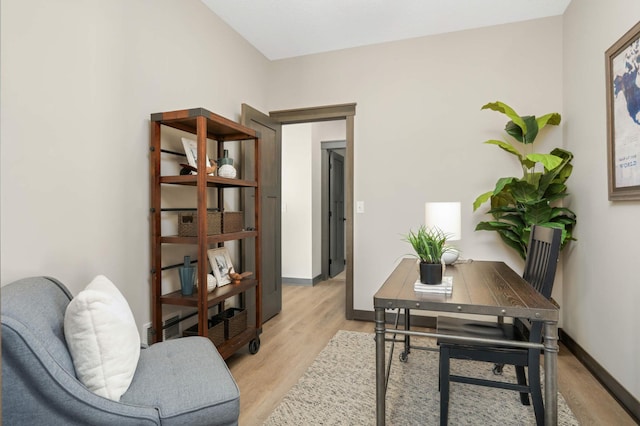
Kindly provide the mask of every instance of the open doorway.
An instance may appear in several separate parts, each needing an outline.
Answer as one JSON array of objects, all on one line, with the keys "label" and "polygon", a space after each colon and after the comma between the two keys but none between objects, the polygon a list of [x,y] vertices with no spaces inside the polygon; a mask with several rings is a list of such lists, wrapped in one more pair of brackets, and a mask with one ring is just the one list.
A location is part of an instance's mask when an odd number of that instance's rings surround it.
[{"label": "open doorway", "polygon": [[297,285],[313,285],[336,276],[345,269],[346,260],[345,249],[346,243],[345,234],[345,183],[344,179],[346,150],[346,120],[336,120],[313,123],[299,123],[282,126],[282,218],[281,222],[282,238],[282,282]]},{"label": "open doorway", "polygon": [[[241,120],[243,124],[261,131],[263,141],[273,141],[273,154],[279,154],[279,137],[281,132],[277,129],[284,125],[299,123],[314,123],[326,121],[344,120],[346,145],[345,150],[344,177],[345,185],[344,189],[345,207],[346,213],[344,219],[345,229],[345,257],[346,261],[344,274],[345,280],[345,319],[354,319],[353,298],[353,221],[354,217],[353,200],[354,176],[353,171],[354,157],[354,124],[356,104],[333,105],[289,110],[273,111],[267,116],[244,105]],[[281,274],[276,274],[271,281],[263,283],[262,307],[268,306],[270,299],[277,298],[281,304]],[[274,219],[271,228],[279,227],[281,213],[282,209],[288,209],[288,205],[281,205],[278,190],[271,196],[281,208],[266,213],[263,208],[263,228],[265,228],[265,214]],[[269,167],[262,167],[262,173],[268,174],[280,170],[280,155],[270,156],[261,155],[265,158],[270,158],[270,161],[263,161],[263,164],[269,164]],[[280,238],[274,235],[277,244],[272,244],[268,238],[262,238],[263,252],[270,253],[275,246],[279,251]],[[269,262],[263,254],[261,261],[263,271],[273,266],[273,262]],[[273,287],[274,291],[265,294],[265,290]],[[263,274],[262,281],[266,278]],[[267,261],[270,265],[264,265]],[[271,142],[265,145],[270,146]]]}]

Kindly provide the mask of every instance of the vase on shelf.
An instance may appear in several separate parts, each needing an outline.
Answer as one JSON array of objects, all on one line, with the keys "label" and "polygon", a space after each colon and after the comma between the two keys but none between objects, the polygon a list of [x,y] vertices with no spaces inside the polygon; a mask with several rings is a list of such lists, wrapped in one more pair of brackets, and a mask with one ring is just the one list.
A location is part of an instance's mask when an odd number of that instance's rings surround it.
[{"label": "vase on shelf", "polygon": [[228,157],[228,150],[224,150],[223,158],[219,158],[217,161],[218,169],[218,175],[222,177],[229,178],[236,178],[236,170],[233,165],[233,159]]},{"label": "vase on shelf", "polygon": [[193,295],[196,267],[192,266],[191,267],[190,256],[184,256],[184,265],[179,268],[179,273],[181,288],[181,294],[187,296]]}]

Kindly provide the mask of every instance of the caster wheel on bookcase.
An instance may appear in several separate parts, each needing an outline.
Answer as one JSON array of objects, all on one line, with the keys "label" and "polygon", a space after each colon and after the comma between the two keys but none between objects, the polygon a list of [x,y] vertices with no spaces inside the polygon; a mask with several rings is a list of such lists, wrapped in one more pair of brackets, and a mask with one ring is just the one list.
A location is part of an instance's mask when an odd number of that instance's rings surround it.
[{"label": "caster wheel on bookcase", "polygon": [[251,354],[255,354],[259,351],[260,347],[260,339],[258,338],[251,340],[248,347]]}]

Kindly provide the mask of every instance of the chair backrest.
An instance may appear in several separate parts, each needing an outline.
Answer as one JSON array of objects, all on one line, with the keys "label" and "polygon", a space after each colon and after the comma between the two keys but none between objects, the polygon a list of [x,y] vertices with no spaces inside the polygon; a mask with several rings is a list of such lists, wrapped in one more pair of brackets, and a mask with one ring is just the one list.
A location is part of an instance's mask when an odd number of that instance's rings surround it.
[{"label": "chair backrest", "polygon": [[[533,225],[531,231],[523,277],[531,286],[548,299],[551,297],[557,266],[561,242],[562,229],[552,228],[537,225]],[[528,320],[517,318],[514,324],[521,334],[523,339],[538,343],[541,341],[542,329],[542,322],[538,321],[532,322]]]},{"label": "chair backrest", "polygon": [[75,377],[75,372],[70,354],[67,347],[64,335],[64,316],[66,307],[72,298],[71,294],[65,286],[56,279],[48,277],[33,277],[23,279],[2,287],[2,298],[1,302],[3,374],[5,370],[4,357],[15,353],[15,361],[21,363],[20,368],[29,368],[29,363],[33,362],[37,363],[42,362],[34,355],[41,353],[51,357],[56,363],[71,375]]},{"label": "chair backrest", "polygon": [[557,228],[551,228],[537,225],[533,225],[531,230],[529,244],[527,252],[523,277],[528,282],[547,299],[551,297],[552,290],[557,266],[561,241],[562,230]]}]

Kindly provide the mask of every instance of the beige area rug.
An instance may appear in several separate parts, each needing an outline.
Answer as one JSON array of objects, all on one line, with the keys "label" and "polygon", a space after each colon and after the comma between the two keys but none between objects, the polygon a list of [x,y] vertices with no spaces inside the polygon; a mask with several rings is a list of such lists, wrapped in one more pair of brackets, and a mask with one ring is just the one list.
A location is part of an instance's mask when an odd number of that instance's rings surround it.
[{"label": "beige area rug", "polygon": [[[376,425],[375,402],[375,349],[374,334],[341,330],[334,336],[297,383],[287,394],[264,424],[270,426],[295,425]],[[439,425],[438,358],[437,352],[412,349],[407,363],[400,362],[398,356],[402,346],[396,343],[387,395],[387,425]],[[535,425],[535,418],[532,406],[522,406],[517,392],[456,383],[451,383],[449,425]],[[451,360],[452,373],[463,374],[467,372],[493,379],[492,364],[465,361]],[[563,425],[579,425],[563,398],[559,393],[558,398],[558,424]],[[503,374],[504,379],[515,380],[514,368],[507,366]],[[420,339],[411,343],[423,346],[433,345],[431,340]]]}]

